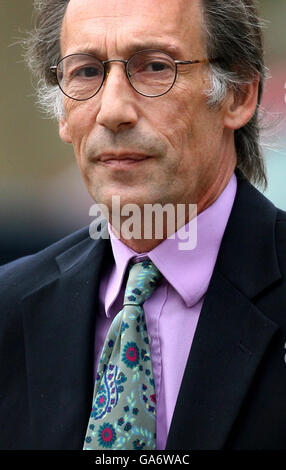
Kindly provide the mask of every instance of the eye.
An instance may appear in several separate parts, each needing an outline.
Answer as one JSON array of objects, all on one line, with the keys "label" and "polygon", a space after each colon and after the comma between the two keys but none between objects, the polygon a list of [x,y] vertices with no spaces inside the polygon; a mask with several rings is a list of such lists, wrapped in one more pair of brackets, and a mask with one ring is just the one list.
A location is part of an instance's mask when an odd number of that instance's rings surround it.
[{"label": "eye", "polygon": [[166,63],[157,61],[153,61],[148,63],[143,67],[144,72],[145,71],[150,72],[160,72],[165,71],[170,69],[170,65]]},{"label": "eye", "polygon": [[103,71],[99,68],[95,66],[89,66],[91,65],[87,66],[83,66],[73,71],[71,75],[74,79],[74,77],[87,78],[92,78],[102,76]]},{"label": "eye", "polygon": [[174,72],[173,66],[166,60],[160,59],[154,58],[156,59],[146,59],[142,61],[137,61],[137,63],[132,64],[131,70],[131,74],[139,74],[143,76],[148,74],[153,75],[158,75],[158,77],[162,78]]}]

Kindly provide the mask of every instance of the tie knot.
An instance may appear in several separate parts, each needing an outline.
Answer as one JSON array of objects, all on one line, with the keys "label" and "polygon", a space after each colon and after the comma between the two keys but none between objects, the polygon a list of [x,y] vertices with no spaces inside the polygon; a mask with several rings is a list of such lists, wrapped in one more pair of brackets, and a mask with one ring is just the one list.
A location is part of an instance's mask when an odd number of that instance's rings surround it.
[{"label": "tie knot", "polygon": [[150,297],[154,290],[157,286],[162,276],[158,269],[149,259],[145,261],[139,262],[131,265],[128,278],[125,292],[124,303],[123,305],[131,304],[136,305],[141,305]]}]

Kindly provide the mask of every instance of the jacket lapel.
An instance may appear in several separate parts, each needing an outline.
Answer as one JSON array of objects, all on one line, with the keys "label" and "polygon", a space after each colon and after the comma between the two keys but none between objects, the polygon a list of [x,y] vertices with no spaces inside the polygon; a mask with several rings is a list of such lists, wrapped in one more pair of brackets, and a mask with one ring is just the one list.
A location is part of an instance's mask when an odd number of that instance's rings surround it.
[{"label": "jacket lapel", "polygon": [[224,235],[216,264],[204,302],[176,405],[168,438],[166,449],[222,449],[239,411],[258,366],[278,326],[263,314],[255,305],[255,297],[268,287],[281,278],[275,247],[275,232],[276,208],[244,179],[238,171],[238,189],[232,212]]},{"label": "jacket lapel", "polygon": [[93,370],[95,319],[100,271],[108,253],[106,240],[95,241],[88,238],[61,255],[56,260],[54,275],[23,299],[23,319],[25,339],[28,389],[29,393],[32,436],[32,447],[39,449],[82,449],[91,404],[93,389]]}]

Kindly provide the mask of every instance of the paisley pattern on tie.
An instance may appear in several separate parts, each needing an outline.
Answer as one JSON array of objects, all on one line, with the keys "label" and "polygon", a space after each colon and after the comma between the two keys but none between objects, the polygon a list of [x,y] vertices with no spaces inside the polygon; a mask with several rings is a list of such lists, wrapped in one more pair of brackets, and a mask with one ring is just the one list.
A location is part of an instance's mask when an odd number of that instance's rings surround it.
[{"label": "paisley pattern on tie", "polygon": [[161,274],[151,261],[147,260],[130,266],[128,279],[124,299],[123,308],[115,317],[107,334],[100,359],[95,383],[92,407],[83,449],[88,450],[98,449],[121,450],[156,450],[156,399],[149,340],[143,307],[143,303],[149,298],[161,279]]}]

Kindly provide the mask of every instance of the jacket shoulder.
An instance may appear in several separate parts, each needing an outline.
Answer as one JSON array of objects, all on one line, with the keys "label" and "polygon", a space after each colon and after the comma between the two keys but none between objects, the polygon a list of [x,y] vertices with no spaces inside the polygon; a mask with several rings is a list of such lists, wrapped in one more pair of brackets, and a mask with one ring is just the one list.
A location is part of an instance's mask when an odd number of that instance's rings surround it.
[{"label": "jacket shoulder", "polygon": [[278,208],[277,211],[277,220],[278,224],[280,222],[285,223],[286,221],[286,211],[282,210]]},{"label": "jacket shoulder", "polygon": [[8,297],[23,296],[27,291],[31,290],[33,286],[38,284],[40,280],[39,277],[43,273],[46,279],[49,275],[52,276],[55,272],[55,258],[66,251],[84,241],[90,239],[89,232],[89,227],[85,227],[65,237],[33,255],[29,255],[10,262],[0,267],[0,295],[2,300]]}]

